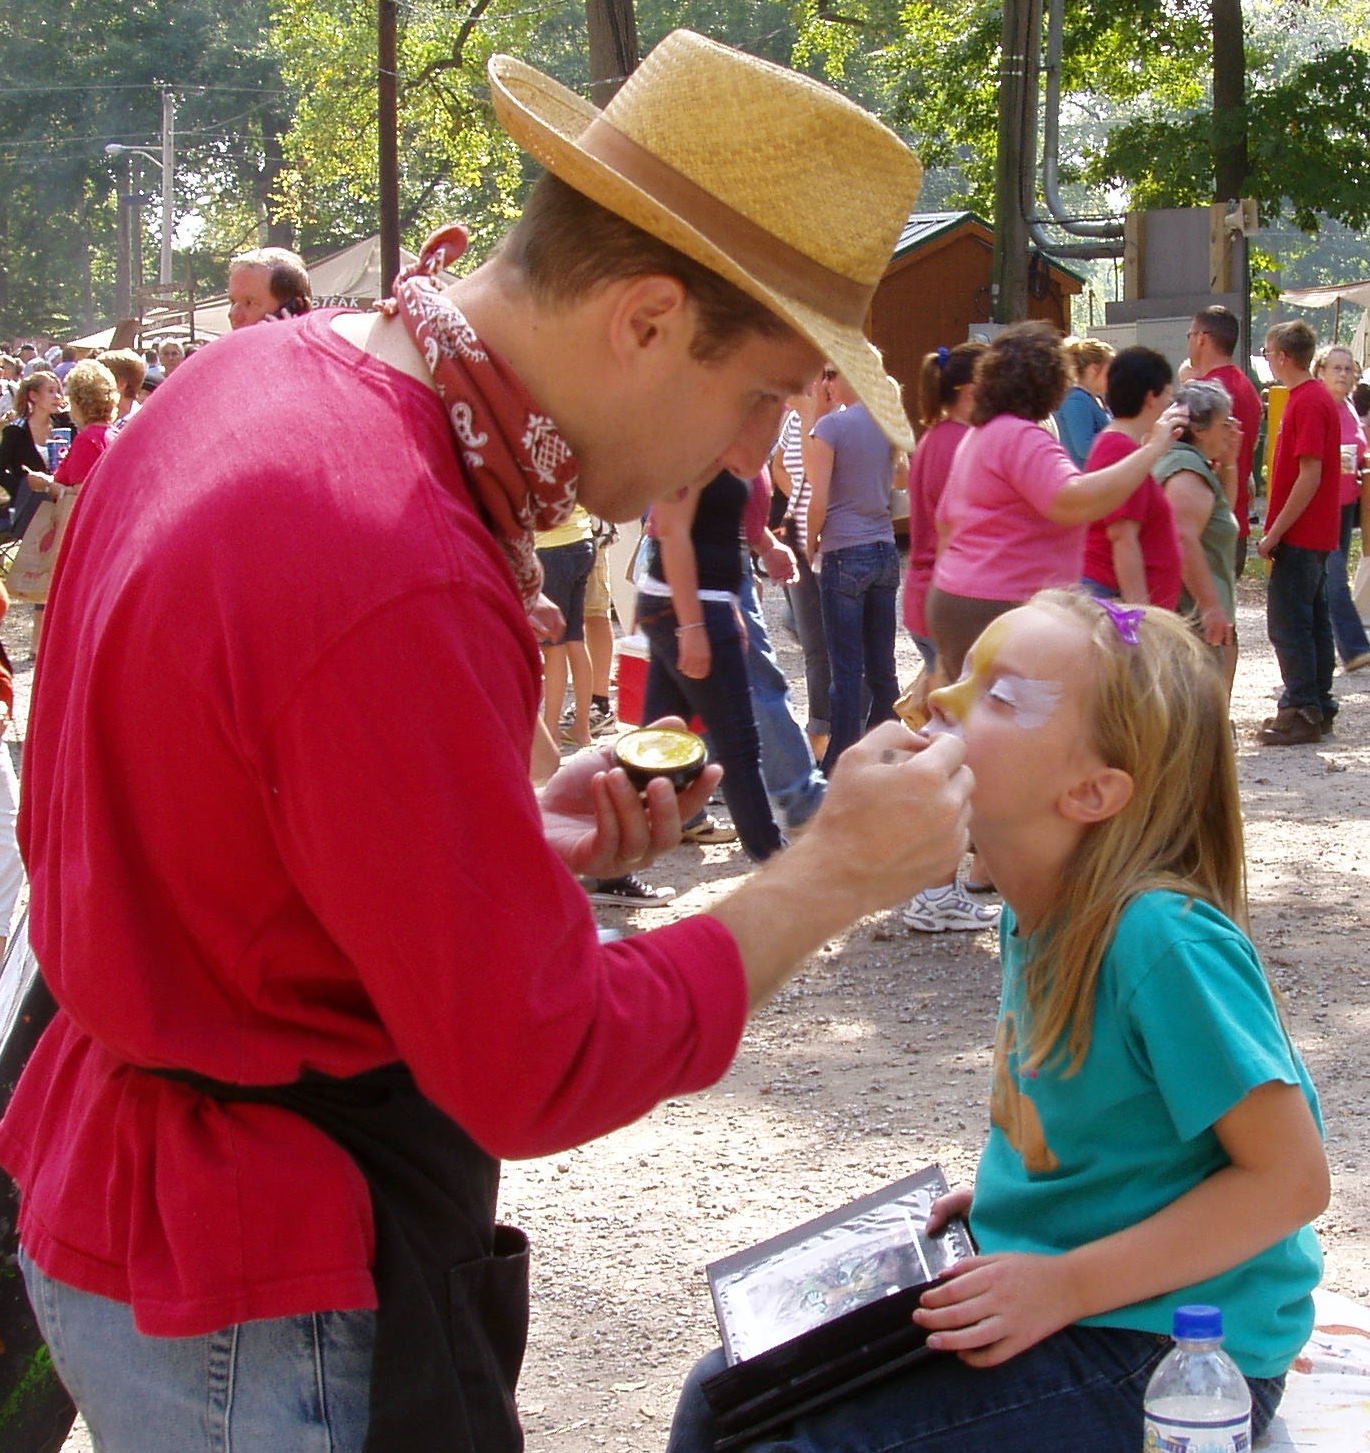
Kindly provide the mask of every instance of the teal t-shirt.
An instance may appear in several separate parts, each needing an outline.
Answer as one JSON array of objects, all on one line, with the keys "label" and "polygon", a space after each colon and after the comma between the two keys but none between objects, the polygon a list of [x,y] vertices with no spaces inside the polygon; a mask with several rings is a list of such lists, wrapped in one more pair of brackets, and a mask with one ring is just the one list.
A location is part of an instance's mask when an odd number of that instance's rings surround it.
[{"label": "teal t-shirt", "polygon": [[[996,1046],[991,1132],[977,1175],[972,1224],[983,1252],[1061,1253],[1143,1221],[1229,1162],[1211,1126],[1255,1088],[1272,1081],[1300,1085],[1321,1128],[1317,1096],[1301,1059],[1287,1037],[1254,947],[1235,925],[1212,906],[1173,892],[1150,892],[1129,905],[1100,968],[1091,1047],[1079,1071],[1069,1076],[1055,1059],[1030,1076],[1019,1065],[1026,1018],[1022,987],[1028,946],[1007,907],[1001,925],[1003,990]],[[1307,1226],[1261,1254],[1206,1282],[1087,1319],[1087,1323],[1169,1334],[1175,1307],[1196,1302],[1217,1305],[1224,1313],[1225,1348],[1248,1377],[1273,1377],[1286,1371],[1313,1327],[1312,1291],[1320,1279],[1323,1258],[1313,1230]],[[1224,1232],[1220,1220],[1209,1231],[1220,1242]]]}]

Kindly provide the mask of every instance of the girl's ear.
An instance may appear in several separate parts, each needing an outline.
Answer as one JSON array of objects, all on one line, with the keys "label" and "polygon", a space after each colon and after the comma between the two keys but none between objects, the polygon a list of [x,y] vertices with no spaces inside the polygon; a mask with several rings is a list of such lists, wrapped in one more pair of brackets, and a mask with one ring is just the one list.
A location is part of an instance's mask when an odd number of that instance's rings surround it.
[{"label": "girl's ear", "polygon": [[1130,802],[1134,789],[1134,783],[1131,775],[1119,768],[1101,767],[1081,777],[1064,792],[1058,802],[1058,808],[1063,816],[1072,821],[1087,825],[1104,821],[1116,815]]}]

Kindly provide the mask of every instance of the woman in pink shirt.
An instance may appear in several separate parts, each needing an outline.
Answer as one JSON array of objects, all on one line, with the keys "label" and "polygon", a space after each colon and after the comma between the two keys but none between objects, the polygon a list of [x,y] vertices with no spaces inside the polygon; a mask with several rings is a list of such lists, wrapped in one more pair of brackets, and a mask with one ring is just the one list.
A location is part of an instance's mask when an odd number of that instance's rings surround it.
[{"label": "woman in pink shirt", "polygon": [[927,602],[927,618],[936,646],[940,673],[948,680],[958,679],[966,651],[990,621],[1043,588],[1071,586],[1080,580],[1086,526],[1117,509],[1145,479],[1176,433],[1178,415],[1168,408],[1138,450],[1104,469],[1080,474],[1060,444],[1038,422],[1059,406],[1068,385],[1068,366],[1058,332],[1045,322],[1025,322],[1009,327],[990,344],[976,366],[973,426],[958,450],[936,515],[940,545]]},{"label": "woman in pink shirt", "polygon": [[926,599],[937,551],[936,510],[948,478],[954,454],[968,430],[975,399],[973,380],[975,364],[987,345],[971,341],[949,349],[942,347],[924,357],[919,379],[919,442],[912,456],[909,471],[909,549],[903,601],[903,619],[930,673],[934,670],[936,651],[926,620]]}]

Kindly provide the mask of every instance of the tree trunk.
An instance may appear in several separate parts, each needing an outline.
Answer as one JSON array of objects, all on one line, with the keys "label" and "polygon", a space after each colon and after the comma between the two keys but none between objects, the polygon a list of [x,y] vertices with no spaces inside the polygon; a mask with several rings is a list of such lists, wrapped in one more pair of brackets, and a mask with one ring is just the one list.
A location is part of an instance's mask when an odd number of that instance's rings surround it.
[{"label": "tree trunk", "polygon": [[1246,69],[1241,0],[1212,0],[1213,48],[1213,101],[1215,200],[1223,202],[1240,198],[1246,188],[1248,172],[1247,121],[1245,102],[1245,75]]},{"label": "tree trunk", "polygon": [[637,66],[639,59],[634,0],[585,0],[588,25],[592,99],[601,109],[606,105],[623,81]]}]

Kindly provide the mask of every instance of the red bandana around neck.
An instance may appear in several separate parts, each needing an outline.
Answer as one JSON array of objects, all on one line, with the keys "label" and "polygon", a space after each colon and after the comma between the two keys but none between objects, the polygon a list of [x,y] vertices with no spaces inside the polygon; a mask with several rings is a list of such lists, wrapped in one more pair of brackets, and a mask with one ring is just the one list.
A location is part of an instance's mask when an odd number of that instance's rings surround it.
[{"label": "red bandana around neck", "polygon": [[552,529],[568,520],[575,506],[579,469],[568,445],[507,363],[485,345],[457,306],[445,296],[437,275],[466,250],[467,233],[455,224],[433,233],[425,244],[417,263],[396,278],[393,303],[384,310],[400,317],[431,372],[439,396],[445,406],[473,492],[486,521],[511,564],[524,605],[530,612],[541,594],[542,572],[534,547],[534,531]]}]

